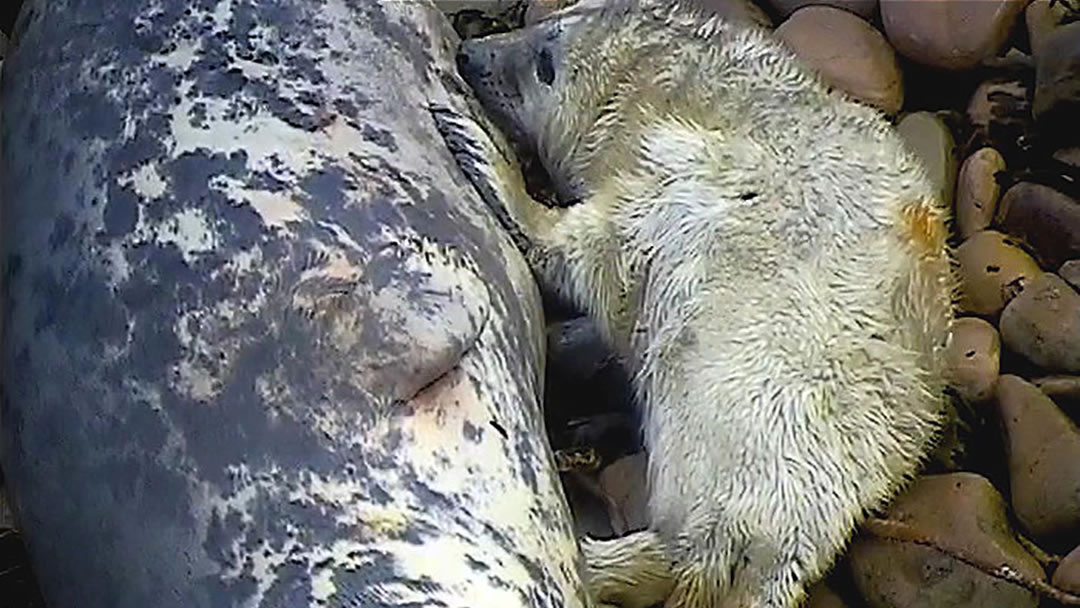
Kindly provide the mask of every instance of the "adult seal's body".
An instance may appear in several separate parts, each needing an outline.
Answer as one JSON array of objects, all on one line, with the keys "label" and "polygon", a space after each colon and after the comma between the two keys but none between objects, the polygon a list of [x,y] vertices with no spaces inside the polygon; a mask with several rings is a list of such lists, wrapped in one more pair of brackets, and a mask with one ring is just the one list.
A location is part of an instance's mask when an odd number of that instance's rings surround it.
[{"label": "adult seal's body", "polygon": [[563,199],[581,201],[566,208],[546,208],[529,198],[513,168],[490,160],[498,135],[449,112],[435,113],[463,168],[513,233],[541,283],[587,310],[630,366],[638,398],[645,407],[644,433],[649,459],[650,528],[611,541],[585,542],[591,588],[601,600],[639,608],[664,600],[668,608],[793,608],[807,585],[823,575],[867,511],[884,505],[926,458],[945,409],[943,358],[951,317],[951,276],[945,242],[944,209],[920,164],[881,115],[832,91],[764,30],[704,16],[678,1],[585,1],[527,29],[464,43],[461,53],[462,72],[505,131],[535,149]]},{"label": "adult seal's body", "polygon": [[453,106],[464,99],[451,76],[455,40],[443,17],[428,2],[307,0],[167,2],[139,0],[118,3],[40,0],[24,8],[3,70],[4,303],[2,462],[32,559],[50,608],[148,608],[388,606],[584,606],[577,549],[538,410],[542,331],[537,294],[526,267],[442,144],[426,107],[433,98]]}]

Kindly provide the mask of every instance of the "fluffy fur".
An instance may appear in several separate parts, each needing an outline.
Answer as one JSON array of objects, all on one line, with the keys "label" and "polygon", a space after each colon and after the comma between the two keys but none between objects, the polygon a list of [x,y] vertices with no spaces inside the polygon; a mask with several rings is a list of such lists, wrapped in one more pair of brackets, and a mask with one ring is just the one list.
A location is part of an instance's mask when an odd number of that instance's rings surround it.
[{"label": "fluffy fur", "polygon": [[645,414],[644,435],[649,457],[650,528],[610,541],[583,540],[591,590],[600,600],[634,608],[666,600],[666,608],[790,608],[802,601],[805,586],[822,577],[867,512],[884,505],[917,470],[930,450],[945,408],[943,354],[950,326],[953,282],[945,242],[945,213],[922,167],[879,113],[833,91],[766,32],[705,17],[677,2],[584,1],[530,28],[464,43],[459,58],[462,73],[502,130],[533,147],[564,198],[581,200],[566,208],[548,208],[527,197],[521,177],[499,154],[501,134],[444,111],[435,115],[462,168],[517,238],[541,284],[587,310],[628,364]]}]

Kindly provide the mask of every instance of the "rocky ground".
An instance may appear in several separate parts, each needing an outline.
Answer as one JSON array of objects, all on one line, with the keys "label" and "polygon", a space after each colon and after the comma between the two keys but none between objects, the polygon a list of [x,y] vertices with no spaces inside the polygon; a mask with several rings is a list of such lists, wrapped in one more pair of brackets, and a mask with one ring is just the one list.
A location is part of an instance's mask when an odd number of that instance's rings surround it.
[{"label": "rocky ground", "polygon": [[[1080,2],[1036,1],[765,0],[759,5],[733,0],[695,0],[724,16],[764,23],[836,87],[884,111],[923,160],[954,213],[952,243],[962,284],[950,360],[957,419],[925,473],[882,514],[866,524],[828,578],[812,590],[809,606],[886,608],[986,606],[1025,607],[1080,604],[1080,567],[1080,323]],[[548,428],[580,532],[604,538],[645,526],[644,456],[633,429],[636,422],[619,365],[600,344],[590,323],[566,311],[549,310]],[[563,0],[520,2],[459,2],[447,8],[462,36],[480,35],[529,23],[569,2]]]},{"label": "rocky ground", "polygon": [[[959,317],[950,354],[957,419],[925,473],[879,517],[866,525],[826,580],[812,590],[809,607],[1028,607],[1073,604],[1080,592],[1080,291],[1080,0],[907,1],[903,0],[763,0],[760,6],[736,0],[693,0],[729,17],[766,24],[838,88],[886,112],[924,161],[954,211],[953,240],[962,287],[958,297]],[[580,532],[605,537],[645,526],[644,463],[625,373],[598,340],[595,329],[580,316],[549,306],[549,357],[546,401],[549,431]],[[499,31],[539,19],[568,0],[447,0],[440,3],[464,37]],[[17,535],[0,503],[0,606],[42,607]]]}]

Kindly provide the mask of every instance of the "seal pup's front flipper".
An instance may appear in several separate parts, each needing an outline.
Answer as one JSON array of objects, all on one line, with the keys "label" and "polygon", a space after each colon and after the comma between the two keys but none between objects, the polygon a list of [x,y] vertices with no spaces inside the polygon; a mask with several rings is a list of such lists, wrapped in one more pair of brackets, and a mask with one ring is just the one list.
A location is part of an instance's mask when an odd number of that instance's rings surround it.
[{"label": "seal pup's front flipper", "polygon": [[527,192],[524,180],[515,162],[508,157],[510,148],[496,129],[486,129],[474,119],[443,105],[432,105],[430,110],[438,129],[457,164],[522,252],[526,253],[540,242],[546,241],[561,210],[549,208],[534,200]]}]

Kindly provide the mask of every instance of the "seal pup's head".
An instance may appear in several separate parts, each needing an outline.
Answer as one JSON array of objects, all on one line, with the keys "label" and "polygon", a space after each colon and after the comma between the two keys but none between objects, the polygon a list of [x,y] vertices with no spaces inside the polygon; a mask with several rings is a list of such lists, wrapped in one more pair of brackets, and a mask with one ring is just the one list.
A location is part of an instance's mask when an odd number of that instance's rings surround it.
[{"label": "seal pup's head", "polygon": [[458,51],[457,60],[459,71],[497,125],[515,141],[534,152],[550,174],[561,199],[576,198],[580,193],[573,183],[575,171],[571,169],[583,135],[593,127],[608,88],[606,67],[622,63],[622,57],[633,50],[627,43],[629,15],[639,10],[645,0],[581,0],[535,24],[511,32],[463,41]]}]

